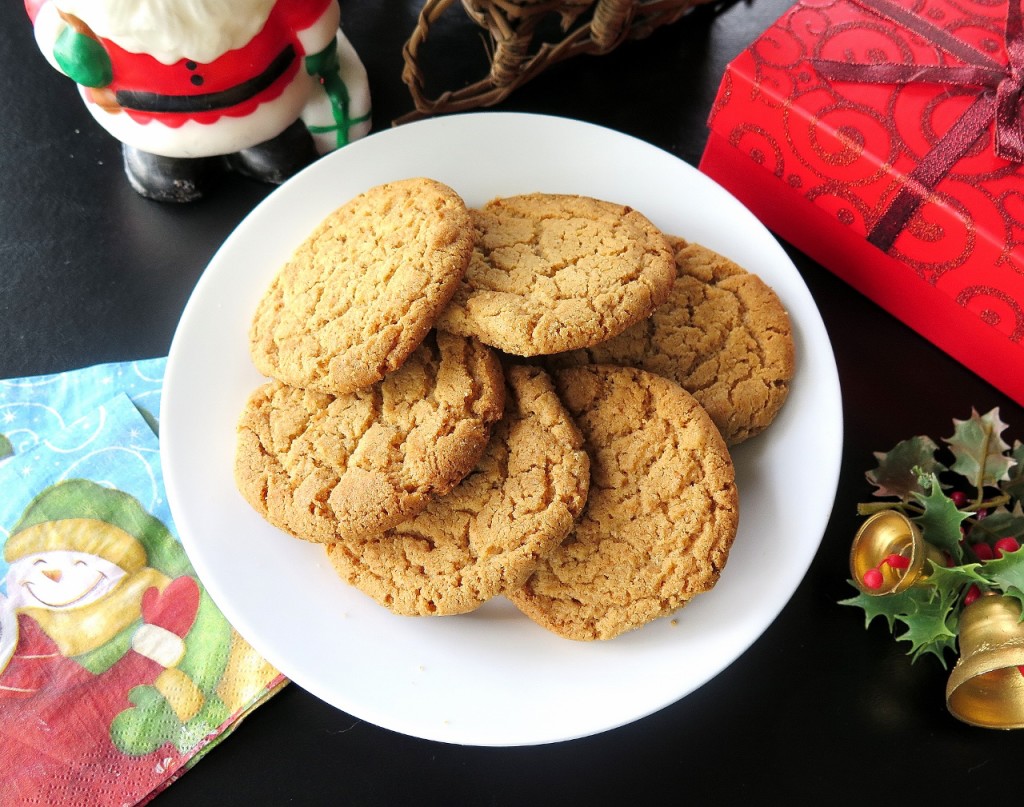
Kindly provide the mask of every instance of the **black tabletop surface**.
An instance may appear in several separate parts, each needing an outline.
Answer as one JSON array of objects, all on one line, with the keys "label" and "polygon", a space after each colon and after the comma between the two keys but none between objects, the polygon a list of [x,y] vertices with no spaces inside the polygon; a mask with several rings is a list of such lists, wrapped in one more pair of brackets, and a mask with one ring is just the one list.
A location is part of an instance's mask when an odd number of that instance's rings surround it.
[{"label": "black tabletop surface", "polygon": [[[809,572],[782,613],[746,653],[700,689],[649,717],[593,737],[535,747],[493,748],[463,747],[402,736],[341,712],[292,684],[250,715],[229,738],[155,800],[155,805],[346,804],[511,804],[761,803],[797,800],[801,803],[992,803],[1021,793],[1012,760],[1024,747],[1024,734],[968,727],[944,709],[945,670],[929,656],[914,663],[878,622],[865,631],[862,613],[836,604],[849,594],[847,556],[859,520],[855,504],[870,495],[863,473],[874,465],[873,455],[912,435],[949,436],[951,420],[998,407],[1013,439],[1024,436],[1024,410],[811,260],[784,244],[816,300],[832,341],[842,386],[845,442],[839,488],[830,522]],[[242,218],[272,190],[236,176],[202,202],[180,207],[147,201],[131,191],[122,173],[119,145],[88,117],[72,84],[42,61],[20,2],[0,6],[0,122],[0,378],[56,372],[97,363],[167,355],[182,308],[213,253]],[[726,64],[788,7],[791,0],[755,0],[703,8],[640,42],[628,42],[604,57],[580,56],[548,69],[496,108],[559,115],[597,123],[644,139],[696,166],[707,138],[706,119]],[[402,77],[402,44],[415,27],[418,2],[342,0],[343,26],[369,71],[377,130],[413,109]],[[478,77],[480,38],[455,3],[449,14],[441,79],[462,84]],[[788,507],[803,507],[804,491],[793,489]]]}]

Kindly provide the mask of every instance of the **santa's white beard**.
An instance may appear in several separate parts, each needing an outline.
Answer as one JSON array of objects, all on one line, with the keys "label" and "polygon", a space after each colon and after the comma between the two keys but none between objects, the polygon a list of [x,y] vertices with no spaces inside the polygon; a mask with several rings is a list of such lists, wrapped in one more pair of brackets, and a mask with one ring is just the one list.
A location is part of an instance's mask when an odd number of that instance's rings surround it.
[{"label": "santa's white beard", "polygon": [[55,5],[63,11],[81,19],[96,34],[131,52],[148,54],[166,64],[172,64],[184,58],[206,64],[228,51],[244,46],[262,29],[276,0],[56,0]]}]

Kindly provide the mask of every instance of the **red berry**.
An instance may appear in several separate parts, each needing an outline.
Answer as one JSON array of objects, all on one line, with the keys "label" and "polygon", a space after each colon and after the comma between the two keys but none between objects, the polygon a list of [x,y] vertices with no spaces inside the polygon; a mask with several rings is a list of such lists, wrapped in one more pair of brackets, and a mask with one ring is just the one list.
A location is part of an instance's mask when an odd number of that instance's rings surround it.
[{"label": "red berry", "polygon": [[993,550],[987,543],[980,542],[971,545],[971,547],[974,554],[981,561],[993,559],[995,556]]},{"label": "red berry", "polygon": [[951,493],[949,497],[957,508],[962,508],[967,502],[967,495],[962,491],[956,490]]},{"label": "red berry", "polygon": [[865,586],[869,589],[874,590],[881,588],[883,581],[883,575],[879,570],[874,568],[868,570],[863,574],[862,581]]},{"label": "red berry", "polygon": [[980,596],[980,590],[976,584],[972,584],[964,594],[963,601],[964,606],[970,605],[973,602]]},{"label": "red berry", "polygon": [[984,509],[980,509],[975,513],[975,517],[978,521],[985,519],[988,515],[988,511]]},{"label": "red berry", "polygon": [[899,554],[891,553],[882,561],[894,569],[905,569],[909,567],[910,563],[909,559]]},{"label": "red berry", "polygon": [[1014,552],[1020,549],[1020,544],[1014,537],[1004,537],[997,540],[994,545],[994,553],[995,557],[1001,557],[1004,552]]}]

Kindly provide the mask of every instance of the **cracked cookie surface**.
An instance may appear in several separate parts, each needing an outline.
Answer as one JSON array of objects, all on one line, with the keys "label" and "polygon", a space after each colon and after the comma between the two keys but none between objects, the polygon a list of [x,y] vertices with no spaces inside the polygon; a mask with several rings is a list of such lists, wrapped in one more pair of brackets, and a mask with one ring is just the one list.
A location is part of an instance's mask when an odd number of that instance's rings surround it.
[{"label": "cracked cookie surface", "polygon": [[462,282],[439,320],[439,326],[456,333],[473,336],[512,355],[533,356],[586,347],[606,340],[647,316],[666,299],[676,275],[671,249],[662,233],[642,214],[626,206],[582,196],[536,193],[495,199],[471,214],[477,230],[476,245]]},{"label": "cracked cookie surface", "polygon": [[676,257],[677,277],[669,299],[642,322],[602,344],[549,357],[546,361],[550,369],[590,364],[611,364],[637,367],[672,379],[693,395],[706,410],[731,446],[762,432],[776,418],[788,394],[796,363],[792,323],[776,293],[756,275],[719,253],[677,237],[668,236]]},{"label": "cracked cookie surface", "polygon": [[433,497],[447,493],[476,465],[487,443],[494,423],[501,417],[504,400],[503,373],[496,353],[474,340],[437,332],[427,337],[401,368],[374,385],[339,397],[273,382],[258,389],[247,402],[238,424],[235,469],[236,486],[247,500],[268,522],[304,540],[323,542],[387,529],[421,511]]},{"label": "cracked cookie surface", "polygon": [[586,505],[570,535],[542,563],[522,587],[504,592],[522,612],[540,625],[564,637],[579,640],[608,639],[669,614],[715,585],[727,561],[738,524],[738,499],[732,460],[722,437],[696,399],[669,379],[636,368],[593,365],[558,370],[554,375],[556,389],[580,428],[591,463],[591,485]]},{"label": "cracked cookie surface", "polygon": [[541,368],[510,366],[505,368],[507,383],[506,408],[479,463],[469,475],[447,495],[433,500],[421,513],[379,535],[342,540],[328,545],[325,549],[338,575],[389,609],[402,615],[447,615],[469,612],[507,587],[520,586],[546,554],[567,535],[584,504],[589,484],[589,461],[578,429],[555,392],[548,376]]},{"label": "cracked cookie surface", "polygon": [[787,398],[795,363],[791,320],[774,291],[758,277],[715,251],[678,237],[668,236],[676,257],[677,277],[668,301],[642,322],[638,323],[611,340],[591,348],[550,357],[546,361],[549,369],[597,362],[635,366],[671,378],[693,394],[704,407],[729,444],[733,446],[761,432],[774,420]]},{"label": "cracked cookie surface", "polygon": [[327,217],[296,250],[260,300],[249,333],[250,352],[255,365],[265,375],[292,385],[338,395],[371,385],[399,367],[423,339],[454,292],[472,253],[474,234],[464,201],[452,188],[431,179],[415,178],[379,185],[350,200]]}]

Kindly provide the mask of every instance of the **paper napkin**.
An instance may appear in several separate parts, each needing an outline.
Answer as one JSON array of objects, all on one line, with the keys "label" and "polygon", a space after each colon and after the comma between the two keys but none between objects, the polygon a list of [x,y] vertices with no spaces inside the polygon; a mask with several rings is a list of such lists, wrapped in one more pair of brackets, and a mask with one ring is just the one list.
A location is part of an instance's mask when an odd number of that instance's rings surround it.
[{"label": "paper napkin", "polygon": [[0,805],[142,805],[189,768],[247,714],[286,682],[234,631],[203,589],[178,539],[164,492],[157,437],[163,358],[126,364],[107,364],[56,375],[0,381],[0,713]]}]

